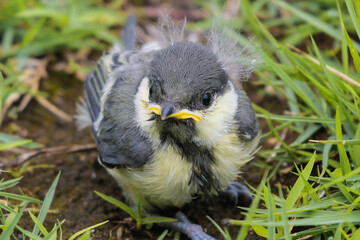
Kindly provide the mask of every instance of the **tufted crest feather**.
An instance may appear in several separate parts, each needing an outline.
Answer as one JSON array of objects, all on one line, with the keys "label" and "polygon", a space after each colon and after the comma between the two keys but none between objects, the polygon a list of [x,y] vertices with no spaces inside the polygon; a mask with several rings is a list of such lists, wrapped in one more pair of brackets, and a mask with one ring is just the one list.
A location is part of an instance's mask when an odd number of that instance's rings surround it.
[{"label": "tufted crest feather", "polygon": [[184,31],[186,24],[186,17],[184,20],[182,26],[177,24],[172,20],[168,14],[165,14],[160,17],[158,22],[159,28],[158,30],[161,37],[161,43],[163,47],[167,47],[172,45],[177,42],[180,42],[184,40]]},{"label": "tufted crest feather", "polygon": [[258,64],[259,60],[257,55],[249,47],[245,46],[241,46],[236,39],[238,39],[228,29],[215,26],[217,24],[214,24],[208,36],[207,41],[207,45],[213,52],[217,56],[218,60],[222,67],[233,80],[239,81],[243,81],[248,79],[254,69]]},{"label": "tufted crest feather", "polygon": [[[237,40],[237,36],[228,29],[222,25],[222,21],[215,18],[212,28],[207,36],[207,42],[205,46],[209,48],[217,57],[218,61],[230,77],[235,81],[243,81],[248,79],[254,69],[259,63],[259,56],[248,46],[240,45]],[[185,41],[184,30],[186,23],[186,19],[184,19],[183,24],[177,25],[168,15],[164,15],[159,20],[159,34],[161,37],[160,44],[164,47],[170,46],[177,42]]]}]

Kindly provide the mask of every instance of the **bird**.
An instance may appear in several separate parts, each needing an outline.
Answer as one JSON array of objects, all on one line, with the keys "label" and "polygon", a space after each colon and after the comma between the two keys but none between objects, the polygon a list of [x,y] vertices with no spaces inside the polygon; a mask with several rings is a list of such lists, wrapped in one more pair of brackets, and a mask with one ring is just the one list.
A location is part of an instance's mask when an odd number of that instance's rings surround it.
[{"label": "bird", "polygon": [[181,27],[167,16],[160,18],[159,33],[163,40],[137,47],[135,30],[137,23],[135,15],[130,15],[122,32],[123,44],[117,44],[107,53],[102,56],[93,72],[88,75],[85,82],[85,97],[79,105],[77,118],[79,129],[91,126],[98,149],[98,160],[116,180],[129,204],[135,208],[141,198],[144,211],[151,214],[171,208],[179,209],[175,215],[177,222],[162,223],[162,225],[182,232],[193,240],[214,239],[203,231],[201,226],[191,223],[180,210],[184,205],[199,197],[210,197],[225,193],[236,199],[244,193],[250,194],[246,187],[236,182],[241,167],[253,158],[254,154],[258,149],[260,133],[258,120],[248,97],[241,85],[242,81],[247,80],[258,61],[256,54],[248,52],[221,29],[215,27],[207,34],[207,43],[193,42],[184,40],[185,21]]}]

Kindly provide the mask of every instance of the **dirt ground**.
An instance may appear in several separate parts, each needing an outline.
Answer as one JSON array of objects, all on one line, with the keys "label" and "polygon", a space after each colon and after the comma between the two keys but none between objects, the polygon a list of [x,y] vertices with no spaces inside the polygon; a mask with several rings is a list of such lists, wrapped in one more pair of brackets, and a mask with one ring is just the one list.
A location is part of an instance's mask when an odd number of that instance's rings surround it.
[{"label": "dirt ground", "polygon": [[[40,164],[51,164],[52,168],[36,168],[25,172],[19,186],[26,195],[42,200],[59,170],[61,175],[51,209],[57,213],[49,213],[45,222],[48,229],[58,220],[66,220],[62,226],[65,239],[82,229],[109,219],[110,222],[96,229],[92,234],[93,239],[155,239],[165,230],[155,225],[150,229],[137,230],[135,223],[126,213],[97,196],[94,190],[124,201],[121,190],[113,179],[97,162],[97,151],[95,149],[80,152],[47,156],[41,155],[31,160],[31,167]],[[90,129],[78,132],[74,122],[67,123],[59,119],[41,106],[36,101],[32,101],[25,111],[20,113],[17,120],[5,119],[3,126],[3,131],[12,134],[31,139],[48,147],[93,143]],[[76,114],[75,105],[83,91],[83,83],[77,79],[75,75],[54,71],[50,62],[48,77],[42,81],[40,89],[48,94],[48,100],[69,114]],[[241,210],[227,208],[218,198],[208,200],[205,204],[197,202],[193,203],[184,211],[191,221],[201,225],[207,233],[221,240],[221,235],[211,222],[205,216],[209,216],[218,223],[227,218],[242,219]],[[256,88],[253,83],[246,83],[246,89],[252,101],[263,106],[269,105],[267,109],[273,112],[281,112],[286,107],[284,103],[278,104],[280,100],[259,98]],[[256,156],[255,159],[243,168],[243,173],[239,179],[242,182],[246,182],[256,188],[262,178],[263,168],[256,167],[253,163],[263,161]],[[33,222],[26,216],[19,225],[30,231],[33,227]],[[234,238],[238,232],[239,227],[230,226],[229,230]],[[7,179],[14,178],[10,173],[3,173],[0,177]],[[250,231],[248,239],[261,239]],[[266,123],[261,123],[264,133]],[[263,143],[265,148],[269,147],[268,143]],[[19,189],[12,189],[18,193]],[[166,238],[173,239],[173,235]]]}]

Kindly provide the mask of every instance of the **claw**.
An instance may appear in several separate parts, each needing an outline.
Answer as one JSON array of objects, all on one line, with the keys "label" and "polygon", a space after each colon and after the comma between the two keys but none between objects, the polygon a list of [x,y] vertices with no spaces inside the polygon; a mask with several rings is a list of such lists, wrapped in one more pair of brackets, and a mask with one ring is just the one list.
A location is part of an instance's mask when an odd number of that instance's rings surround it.
[{"label": "claw", "polygon": [[161,226],[173,229],[183,233],[187,235],[190,239],[195,240],[217,240],[204,232],[201,226],[196,224],[192,224],[188,219],[182,212],[178,211],[175,215],[175,217],[179,220],[176,222],[168,222],[159,224],[161,225]]},{"label": "claw", "polygon": [[237,206],[248,206],[251,204],[253,197],[252,195],[246,186],[240,183],[232,183],[234,184],[230,184],[226,190],[221,194],[224,195],[228,198],[231,203],[232,201],[232,208],[234,208]]}]

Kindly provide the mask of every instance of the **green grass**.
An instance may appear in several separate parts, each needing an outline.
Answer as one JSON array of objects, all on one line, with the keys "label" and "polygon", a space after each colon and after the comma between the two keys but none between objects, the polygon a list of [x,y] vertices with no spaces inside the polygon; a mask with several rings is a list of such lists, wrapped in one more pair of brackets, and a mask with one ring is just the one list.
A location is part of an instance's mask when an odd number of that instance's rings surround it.
[{"label": "green grass", "polygon": [[[240,226],[236,239],[245,239],[251,227],[257,235],[270,239],[294,239],[311,236],[315,239],[360,239],[360,123],[360,95],[360,2],[351,0],[286,1],[282,0],[242,0],[239,18],[224,21],[234,36],[240,31],[255,37],[252,41],[242,35],[237,35],[239,43],[245,43],[260,52],[263,63],[255,73],[257,79],[253,82],[260,96],[273,100],[275,104],[284,104],[289,114],[279,113],[275,114],[260,105],[254,105],[257,115],[269,126],[263,132],[263,142],[273,137],[282,145],[278,148],[264,149],[259,152],[254,163],[266,172],[260,185],[254,189],[255,197],[252,206],[246,209],[244,220],[232,219],[230,223]],[[0,70],[5,79],[0,75],[0,97],[3,105],[12,93],[22,94],[32,92],[18,80],[28,57],[40,57],[66,51],[79,51],[83,49],[104,50],[117,39],[117,32],[109,30],[114,26],[117,30],[126,17],[119,17],[119,0],[105,6],[101,1],[72,1],[60,6],[60,1],[9,1],[0,3]],[[18,223],[28,204],[40,204],[38,200],[19,195],[11,195],[4,190],[17,184],[20,179],[0,182],[0,197],[20,202],[10,207],[0,203],[1,213],[1,235],[9,238],[16,228],[26,236],[39,233],[42,239],[60,232],[61,221],[50,232],[41,225],[49,208],[49,200],[43,200],[41,215],[32,216],[35,225],[32,233],[19,227]],[[0,133],[0,151],[15,147],[37,148],[41,146],[28,140]],[[297,181],[291,185],[275,185],[274,180],[285,162],[292,167]],[[215,16],[220,15],[225,1],[216,0],[204,1],[196,0],[197,4]],[[129,213],[137,222],[138,227],[145,222],[140,209],[136,212],[100,194],[104,198]],[[212,19],[189,23],[189,29],[207,30],[212,25]],[[231,239],[229,232],[213,222],[225,239]],[[89,228],[80,233],[84,239],[89,239]],[[286,132],[291,138],[282,138]],[[303,50],[297,52],[294,46]],[[158,239],[165,236],[165,231]],[[264,164],[265,160],[271,164]]]},{"label": "green grass", "polygon": [[29,56],[39,56],[46,53],[57,52],[66,49],[73,49],[94,48],[102,51],[105,47],[104,43],[112,43],[118,40],[117,36],[110,33],[110,27],[123,24],[126,17],[124,14],[119,14],[118,5],[120,1],[115,1],[105,7],[100,0],[82,1],[77,1],[73,0],[69,1],[65,4],[61,1],[46,1],[20,0],[18,1],[3,1],[0,13],[0,31],[2,34],[2,50],[0,56],[0,60],[16,56],[28,57]]},{"label": "green grass", "polygon": [[96,194],[105,200],[121,209],[127,213],[136,221],[137,229],[141,229],[141,226],[155,223],[170,222],[177,221],[177,219],[166,217],[158,216],[154,216],[150,215],[146,216],[142,209],[143,209],[142,202],[141,198],[139,199],[137,212],[135,211],[130,207],[126,204],[121,201],[111,197],[95,191]]},{"label": "green grass", "polygon": [[[56,187],[60,177],[60,172],[56,177],[48,191],[43,201],[38,200],[24,195],[15,194],[4,191],[15,186],[20,182],[21,178],[14,179],[5,181],[3,180],[0,181],[0,195],[3,199],[0,203],[0,239],[4,240],[13,239],[17,239],[13,232],[16,230],[22,234],[22,239],[50,240],[61,238],[63,233],[61,227],[62,222],[55,223],[53,228],[49,231],[44,227],[43,223],[50,208],[54,195]],[[29,204],[38,204],[40,207],[38,215],[36,217],[29,209],[28,214],[34,223],[34,227],[32,231],[27,230],[21,227],[19,222],[23,215]],[[89,234],[91,230],[108,222],[108,221],[103,222],[79,231],[71,236],[68,240],[72,240],[79,236],[81,236],[77,239],[91,239]]]},{"label": "green grass", "polygon": [[[261,201],[259,206],[256,200],[247,212],[245,220],[229,220],[233,224],[242,226],[237,239],[245,239],[248,227],[252,227],[257,235],[271,239],[296,239],[307,236],[312,236],[316,239],[331,238],[338,239],[358,239],[360,234],[360,193],[359,189],[360,157],[360,119],[359,98],[360,90],[359,31],[360,5],[358,1],[298,1],[290,3],[284,0],[260,1],[243,0],[241,8],[244,18],[237,20],[240,30],[254,34],[256,38],[251,42],[245,42],[258,48],[262,53],[264,65],[254,73],[260,78],[256,83],[260,89],[269,86],[275,91],[268,95],[279,94],[285,99],[290,115],[275,115],[260,106],[254,106],[259,118],[265,119],[270,130],[264,133],[264,142],[269,137],[275,137],[281,144],[280,148],[261,151],[258,155],[262,159],[272,160],[273,165],[267,166],[272,171],[255,192]],[[297,180],[294,185],[276,188],[269,183],[285,161],[295,165]],[[281,138],[281,132],[285,130],[296,138],[291,142]],[[281,37],[275,38],[269,28],[281,30]],[[302,53],[293,50],[292,45],[301,44],[304,49]],[[285,14],[284,18],[276,19],[277,14]],[[302,171],[298,163],[307,164]],[[327,39],[332,41],[324,43],[318,39]],[[239,42],[244,42],[244,38],[239,38]],[[319,38],[320,34],[326,37]]]}]

